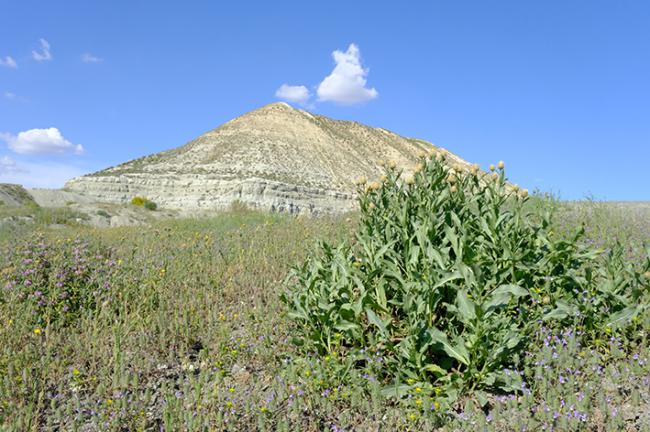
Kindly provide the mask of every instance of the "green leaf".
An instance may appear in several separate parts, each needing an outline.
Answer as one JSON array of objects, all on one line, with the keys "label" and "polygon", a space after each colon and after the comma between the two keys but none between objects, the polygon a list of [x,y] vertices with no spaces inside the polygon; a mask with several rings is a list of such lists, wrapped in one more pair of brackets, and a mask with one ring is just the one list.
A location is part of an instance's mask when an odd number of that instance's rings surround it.
[{"label": "green leaf", "polygon": [[411,385],[403,384],[396,384],[396,385],[384,387],[381,391],[382,396],[387,397],[393,397],[400,398],[408,394],[412,387]]},{"label": "green leaf", "polygon": [[457,292],[456,305],[460,314],[460,318],[462,322],[467,324],[476,318],[475,308],[475,304],[469,299],[467,293],[465,289],[459,289]]},{"label": "green leaf", "polygon": [[454,345],[451,344],[446,335],[439,330],[434,328],[431,328],[427,331],[431,338],[433,343],[441,345],[443,351],[449,356],[453,358],[466,365],[469,365],[469,353],[468,353],[461,338],[462,343],[458,343]]},{"label": "green leaf", "polygon": [[639,310],[639,305],[630,306],[612,314],[608,318],[605,323],[605,327],[610,327],[614,328],[619,327],[625,324],[635,317]]},{"label": "green leaf", "polygon": [[447,373],[447,371],[441,367],[436,364],[428,364],[424,366],[423,365],[422,370],[433,373],[437,377],[445,376]]},{"label": "green leaf", "polygon": [[575,314],[575,308],[566,303],[562,301],[556,301],[556,308],[545,314],[542,318],[543,321],[554,320],[561,320],[566,318]]},{"label": "green leaf", "polygon": [[386,324],[375,314],[375,312],[368,308],[366,308],[365,310],[369,322],[378,327],[380,331],[384,337],[388,337],[388,333]]}]

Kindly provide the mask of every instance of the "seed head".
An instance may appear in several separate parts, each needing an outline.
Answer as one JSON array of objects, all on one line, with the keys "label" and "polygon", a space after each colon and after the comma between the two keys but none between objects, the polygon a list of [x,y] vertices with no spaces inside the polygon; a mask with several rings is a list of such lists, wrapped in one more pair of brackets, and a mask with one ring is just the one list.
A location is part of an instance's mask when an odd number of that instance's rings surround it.
[{"label": "seed head", "polygon": [[392,169],[396,168],[397,164],[397,162],[395,160],[391,160],[388,162],[388,166],[391,170]]},{"label": "seed head", "polygon": [[496,172],[493,172],[491,175],[493,180],[497,181],[495,180],[497,180],[499,176],[498,175]]},{"label": "seed head", "polygon": [[371,202],[369,205],[369,209],[372,210],[376,208],[375,204]]},{"label": "seed head", "polygon": [[505,166],[504,160],[503,162],[502,160],[498,162],[498,168],[501,170],[503,170]]},{"label": "seed head", "polygon": [[422,163],[418,163],[415,168],[414,173],[418,173],[422,171],[424,169],[424,165]]},{"label": "seed head", "polygon": [[376,182],[372,182],[369,184],[369,188],[374,191],[374,190],[378,190],[381,186],[378,182],[374,181]]},{"label": "seed head", "polygon": [[494,164],[490,164],[489,168],[491,172],[492,170],[492,173],[495,169],[496,168]]},{"label": "seed head", "polygon": [[529,192],[528,191],[527,189],[523,189],[520,191],[520,195],[522,199],[528,197]]},{"label": "seed head", "polygon": [[387,176],[385,175],[381,175],[380,178],[379,178],[382,183],[386,181],[387,180]]},{"label": "seed head", "polygon": [[650,279],[650,271],[646,271],[644,274],[644,276],[648,279]]},{"label": "seed head", "polygon": [[456,193],[458,189],[457,189],[456,185],[452,185],[450,189],[451,193]]},{"label": "seed head", "polygon": [[448,183],[453,184],[457,181],[457,179],[455,174],[452,170],[447,178]]},{"label": "seed head", "polygon": [[479,166],[478,164],[474,164],[470,169],[470,173],[471,171],[472,175],[476,175],[477,174],[479,170]]},{"label": "seed head", "polygon": [[519,191],[519,187],[518,184],[514,184],[513,187],[514,192],[518,192]]},{"label": "seed head", "polygon": [[405,183],[409,185],[413,185],[415,182],[414,176],[412,175],[408,175],[405,179]]},{"label": "seed head", "polygon": [[361,185],[361,186],[366,184],[367,180],[365,176],[361,176],[357,178],[356,183],[357,185]]}]

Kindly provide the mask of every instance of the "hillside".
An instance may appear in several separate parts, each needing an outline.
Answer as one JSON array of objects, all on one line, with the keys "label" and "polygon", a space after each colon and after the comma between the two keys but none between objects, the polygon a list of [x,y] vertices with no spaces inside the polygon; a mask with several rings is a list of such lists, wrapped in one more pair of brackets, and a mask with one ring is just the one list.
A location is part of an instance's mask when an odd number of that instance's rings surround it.
[{"label": "hillside", "polygon": [[[356,208],[354,180],[362,175],[370,179],[379,177],[382,173],[381,160],[393,160],[407,171],[414,169],[420,152],[436,150],[435,146],[423,140],[402,137],[385,129],[369,127],[355,122],[334,120],[294,108],[284,103],[274,103],[240,116],[178,148],[147,156],[71,180],[65,188],[105,202],[123,203],[138,195],[145,196],[163,207],[189,210],[198,209],[224,209],[236,200],[255,208],[311,214],[344,212]],[[450,155],[450,163],[469,165],[460,158]]]}]

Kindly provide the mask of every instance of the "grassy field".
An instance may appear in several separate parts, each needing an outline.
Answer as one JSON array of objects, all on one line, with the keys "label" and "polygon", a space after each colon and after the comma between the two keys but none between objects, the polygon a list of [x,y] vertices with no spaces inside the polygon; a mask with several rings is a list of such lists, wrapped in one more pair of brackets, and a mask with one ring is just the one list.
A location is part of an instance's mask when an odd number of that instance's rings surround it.
[{"label": "grassy field", "polygon": [[[346,355],[343,349],[307,356],[292,343],[296,328],[280,298],[290,268],[302,264],[320,239],[336,244],[351,238],[358,225],[359,214],[313,220],[238,209],[211,218],[159,221],[150,226],[96,229],[82,226],[49,229],[45,215],[27,227],[2,231],[0,263],[0,385],[0,427],[4,430],[158,431],[195,430],[434,430],[650,430],[650,319],[645,312],[632,329],[585,346],[578,329],[539,326],[516,368],[504,372],[520,376],[521,388],[508,392],[463,392],[452,405],[443,404],[439,387],[408,383],[399,398],[382,391],[391,383],[382,378],[383,354],[376,350]],[[625,245],[626,261],[644,265],[644,244],[650,243],[650,210],[642,204],[615,205],[587,202],[557,205],[556,231],[565,236],[584,223],[587,243],[606,251],[618,241]]]}]

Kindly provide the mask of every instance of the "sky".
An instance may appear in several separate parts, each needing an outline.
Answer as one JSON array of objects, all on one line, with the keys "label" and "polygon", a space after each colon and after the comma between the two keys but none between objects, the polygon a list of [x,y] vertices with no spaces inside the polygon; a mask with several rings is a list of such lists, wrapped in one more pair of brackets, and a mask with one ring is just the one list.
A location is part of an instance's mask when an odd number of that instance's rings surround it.
[{"label": "sky", "polygon": [[646,0],[505,0],[494,2],[479,0],[389,2],[385,1],[258,1],[67,1],[0,0],[0,182],[18,182],[30,187],[60,187],[67,179],[146,155],[179,146],[237,116],[277,100],[333,118],[351,120],[429,141],[483,167],[504,159],[510,180],[530,189],[551,192],[563,199],[650,200],[650,3]]}]

